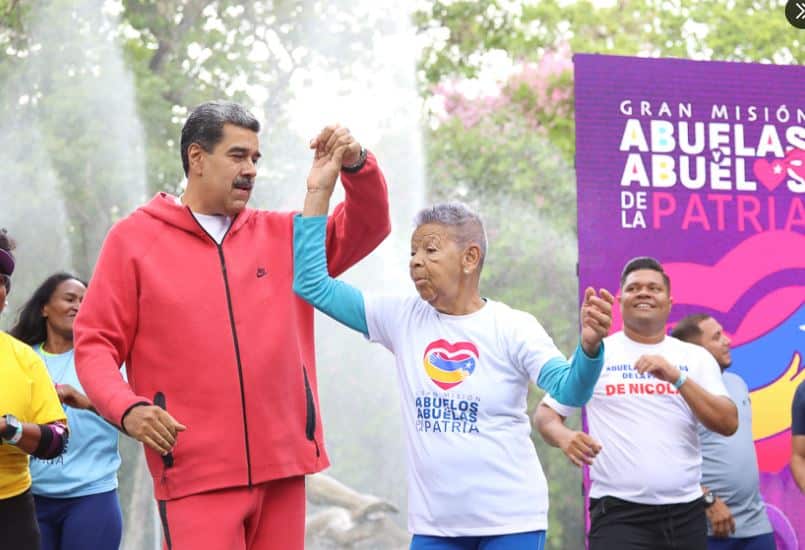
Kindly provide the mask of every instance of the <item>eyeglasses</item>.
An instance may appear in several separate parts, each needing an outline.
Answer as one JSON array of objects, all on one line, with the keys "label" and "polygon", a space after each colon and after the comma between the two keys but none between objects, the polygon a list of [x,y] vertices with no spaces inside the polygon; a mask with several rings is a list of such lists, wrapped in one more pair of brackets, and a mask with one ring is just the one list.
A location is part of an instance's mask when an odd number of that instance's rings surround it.
[{"label": "eyeglasses", "polygon": [[11,277],[8,275],[4,273],[0,273],[0,283],[2,283],[6,290],[6,293],[9,293],[11,288]]}]

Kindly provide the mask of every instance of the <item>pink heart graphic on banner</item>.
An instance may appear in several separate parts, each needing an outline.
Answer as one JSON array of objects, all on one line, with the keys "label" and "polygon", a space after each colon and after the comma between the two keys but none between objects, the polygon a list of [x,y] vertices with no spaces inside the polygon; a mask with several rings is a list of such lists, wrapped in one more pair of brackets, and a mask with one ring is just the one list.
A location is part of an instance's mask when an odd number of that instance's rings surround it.
[{"label": "pink heart graphic on banner", "polygon": [[757,159],[753,167],[755,175],[763,186],[767,188],[767,190],[772,191],[786,178],[786,168],[778,158],[769,163],[766,159]]}]

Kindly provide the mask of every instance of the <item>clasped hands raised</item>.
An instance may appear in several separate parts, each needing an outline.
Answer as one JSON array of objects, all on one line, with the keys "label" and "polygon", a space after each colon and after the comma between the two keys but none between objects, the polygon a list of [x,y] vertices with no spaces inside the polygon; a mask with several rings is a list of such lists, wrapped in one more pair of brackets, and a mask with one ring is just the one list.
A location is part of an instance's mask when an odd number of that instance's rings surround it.
[{"label": "clasped hands raised", "polygon": [[331,193],[341,169],[355,164],[359,161],[361,153],[361,145],[351,134],[348,128],[343,127],[338,124],[334,124],[326,127],[314,138],[310,141],[309,148],[315,151],[312,165],[307,180],[307,187],[308,193],[315,193],[322,192]]}]

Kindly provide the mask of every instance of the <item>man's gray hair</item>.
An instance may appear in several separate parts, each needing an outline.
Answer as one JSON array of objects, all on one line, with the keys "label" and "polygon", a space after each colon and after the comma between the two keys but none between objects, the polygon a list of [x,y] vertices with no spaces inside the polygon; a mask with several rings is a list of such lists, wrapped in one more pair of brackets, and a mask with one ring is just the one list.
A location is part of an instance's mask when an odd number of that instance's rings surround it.
[{"label": "man's gray hair", "polygon": [[487,241],[485,229],[480,216],[463,203],[457,202],[438,203],[422,210],[414,217],[415,228],[431,223],[450,227],[458,244],[463,247],[471,243],[478,244],[481,253],[480,257],[479,268],[483,266],[487,251]]},{"label": "man's gray hair", "polygon": [[260,129],[259,121],[247,110],[242,105],[229,101],[209,101],[194,108],[183,126],[180,145],[183,168],[187,177],[189,168],[188,148],[194,143],[198,143],[206,152],[212,152],[213,148],[220,142],[223,136],[223,128],[225,124],[230,124],[259,133]]}]

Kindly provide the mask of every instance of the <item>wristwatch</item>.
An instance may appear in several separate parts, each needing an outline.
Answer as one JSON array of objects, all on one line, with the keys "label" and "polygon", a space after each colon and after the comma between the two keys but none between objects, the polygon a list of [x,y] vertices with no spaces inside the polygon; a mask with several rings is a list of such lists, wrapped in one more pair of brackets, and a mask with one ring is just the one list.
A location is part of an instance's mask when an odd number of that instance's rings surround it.
[{"label": "wristwatch", "polygon": [[341,170],[350,173],[355,173],[359,171],[364,165],[366,161],[367,157],[367,150],[362,147],[361,148],[358,160],[354,163],[346,166],[342,166]]},{"label": "wristwatch", "polygon": [[22,437],[23,431],[22,423],[12,414],[5,414],[4,418],[6,425],[5,429],[0,434],[0,438],[5,442],[14,445],[16,445]]},{"label": "wristwatch", "polygon": [[715,496],[711,491],[708,491],[703,494],[703,501],[705,505],[705,508],[708,508],[715,504],[716,497]]}]

